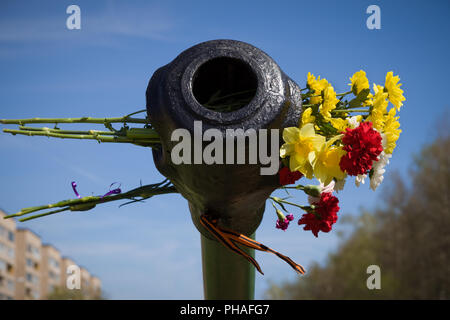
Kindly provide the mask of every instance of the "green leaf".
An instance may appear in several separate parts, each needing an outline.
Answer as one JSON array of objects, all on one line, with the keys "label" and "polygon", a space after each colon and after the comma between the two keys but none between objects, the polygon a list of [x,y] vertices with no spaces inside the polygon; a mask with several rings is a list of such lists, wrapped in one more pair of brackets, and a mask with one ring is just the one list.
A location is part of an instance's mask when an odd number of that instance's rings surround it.
[{"label": "green leaf", "polygon": [[370,93],[370,89],[363,89],[354,99],[350,100],[349,105],[350,108],[353,108],[361,106],[363,102],[367,100],[367,98]]}]

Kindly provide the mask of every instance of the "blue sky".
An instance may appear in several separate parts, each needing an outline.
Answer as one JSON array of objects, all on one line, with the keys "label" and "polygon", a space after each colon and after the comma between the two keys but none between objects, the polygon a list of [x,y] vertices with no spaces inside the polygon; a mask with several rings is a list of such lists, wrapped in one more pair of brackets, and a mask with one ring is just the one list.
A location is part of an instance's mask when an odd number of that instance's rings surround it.
[{"label": "blue sky", "polygon": [[[405,175],[414,153],[433,136],[435,120],[449,107],[447,98],[449,66],[448,60],[450,24],[448,20],[449,1],[231,1],[0,1],[0,118],[104,116],[121,116],[145,107],[145,90],[149,79],[157,68],[169,62],[183,50],[202,41],[225,38],[248,42],[267,52],[293,80],[303,87],[308,71],[327,78],[339,93],[347,90],[348,79],[356,70],[365,69],[371,83],[383,84],[386,71],[400,75],[407,100],[400,113],[402,134],[386,174],[398,170]],[[88,212],[62,214],[19,224],[37,231],[45,242],[51,243],[102,279],[104,290],[111,299],[203,299],[199,234],[192,224],[186,201],[180,195],[166,195],[138,204],[118,208],[118,204],[106,204]],[[162,177],[154,167],[150,150],[132,145],[99,144],[91,141],[65,141],[40,137],[23,137],[0,134],[0,207],[11,214],[26,207],[74,197],[69,182],[76,180],[80,194],[103,194],[112,182],[120,181],[125,191],[138,186],[141,179],[144,184],[160,181]],[[308,267],[314,260],[323,263],[328,253],[339,245],[336,231],[316,237],[293,224],[285,233],[274,228],[275,214],[268,205],[264,219],[257,233],[257,239]],[[256,275],[256,297],[261,299],[269,282],[292,281],[297,277],[285,263],[271,255],[256,253],[266,276]],[[380,190],[371,192],[366,185],[357,190],[349,180],[346,189],[340,193],[341,216],[358,212],[361,207],[371,208],[383,202]],[[366,7],[375,3],[381,7],[381,30],[366,29]],[[81,30],[67,30],[66,25],[66,9],[72,3],[81,7]],[[306,202],[305,196],[297,196],[297,202]],[[302,212],[292,211],[298,218]]]}]

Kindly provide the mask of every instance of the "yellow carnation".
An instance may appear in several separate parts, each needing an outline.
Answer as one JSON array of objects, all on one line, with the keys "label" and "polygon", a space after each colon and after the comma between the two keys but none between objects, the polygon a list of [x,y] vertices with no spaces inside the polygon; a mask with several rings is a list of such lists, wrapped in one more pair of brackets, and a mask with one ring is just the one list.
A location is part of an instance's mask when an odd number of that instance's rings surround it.
[{"label": "yellow carnation", "polygon": [[302,114],[301,125],[302,128],[305,124],[311,123],[314,123],[315,121],[315,116],[312,116],[312,108],[308,108],[304,110]]},{"label": "yellow carnation", "polygon": [[337,99],[336,94],[333,87],[330,84],[324,91],[324,97],[323,102],[319,109],[320,112],[323,116],[325,119],[331,118],[330,110],[331,111],[336,108],[336,104],[340,101]]},{"label": "yellow carnation", "polygon": [[326,88],[329,84],[327,80],[325,78],[321,80],[319,75],[317,79],[316,79],[314,75],[309,72],[308,71],[307,80],[307,84],[308,86],[315,96],[310,98],[310,103],[313,104],[318,104],[322,102],[322,96],[321,98],[322,91],[326,89]]},{"label": "yellow carnation", "polygon": [[336,118],[330,118],[329,120],[332,126],[340,132],[345,131],[345,130],[348,126],[348,122],[346,119]]},{"label": "yellow carnation", "polygon": [[398,139],[402,130],[399,129],[400,125],[399,120],[398,122],[399,117],[395,117],[396,111],[393,107],[388,113],[385,118],[383,133],[385,137],[385,141],[384,152],[391,155],[396,146],[396,142]]},{"label": "yellow carnation", "polygon": [[366,75],[365,71],[361,70],[357,72],[353,74],[353,75],[350,79],[351,83],[349,85],[351,86],[352,92],[356,95],[357,95],[364,89],[369,89],[369,82],[366,76]]},{"label": "yellow carnation", "polygon": [[388,100],[388,94],[384,92],[382,87],[374,85],[374,89],[375,93],[373,100],[373,106],[371,110],[370,114],[367,120],[372,122],[374,128],[381,132],[384,126],[385,116],[387,112]]},{"label": "yellow carnation", "polygon": [[403,95],[403,90],[399,88],[402,84],[398,83],[400,79],[398,76],[393,76],[393,72],[391,71],[387,73],[385,82],[385,86],[384,90],[388,93],[388,99],[397,109],[398,112],[403,104],[402,101],[406,100],[404,96]]}]

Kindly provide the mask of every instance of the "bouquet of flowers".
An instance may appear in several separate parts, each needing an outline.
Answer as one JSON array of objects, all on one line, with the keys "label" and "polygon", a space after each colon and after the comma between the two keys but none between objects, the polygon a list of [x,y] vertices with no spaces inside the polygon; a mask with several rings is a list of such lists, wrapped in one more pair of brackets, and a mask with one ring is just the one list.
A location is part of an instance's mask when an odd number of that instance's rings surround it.
[{"label": "bouquet of flowers", "polygon": [[[386,166],[389,162],[401,132],[397,114],[405,99],[398,76],[394,76],[392,71],[387,73],[384,86],[374,84],[372,93],[365,72],[361,69],[350,78],[350,91],[340,94],[336,93],[333,87],[327,80],[308,73],[306,93],[302,95],[304,109],[299,127],[285,128],[283,132],[284,143],[280,149],[280,156],[284,165],[279,171],[280,183],[286,189],[292,188],[304,191],[309,197],[309,206],[298,206],[307,212],[298,220],[298,225],[305,225],[303,230],[310,230],[317,238],[319,231],[329,232],[337,220],[338,200],[332,193],[343,189],[346,179],[350,176],[354,177],[355,185],[359,186],[369,179],[371,189],[375,190],[383,181]],[[292,214],[286,216],[277,208],[276,204],[285,210],[284,204],[294,204],[278,197],[271,197],[278,217],[276,227],[285,231],[294,218]],[[316,178],[320,185],[301,185],[285,187],[303,176],[309,179]],[[353,99],[346,99],[351,94]],[[390,109],[389,102],[393,105]]]}]

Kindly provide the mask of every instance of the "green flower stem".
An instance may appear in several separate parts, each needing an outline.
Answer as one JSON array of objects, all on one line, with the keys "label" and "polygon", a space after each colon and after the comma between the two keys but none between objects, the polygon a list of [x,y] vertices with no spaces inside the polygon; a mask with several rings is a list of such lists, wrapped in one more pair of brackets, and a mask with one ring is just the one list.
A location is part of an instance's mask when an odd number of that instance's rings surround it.
[{"label": "green flower stem", "polygon": [[277,210],[277,208],[272,200],[271,203],[275,210]]},{"label": "green flower stem", "polygon": [[65,208],[64,208],[52,211],[45,213],[32,216],[20,219],[18,220],[21,222],[23,222],[37,218],[46,216],[54,214],[61,212],[66,211],[70,209],[69,207]]},{"label": "green flower stem", "polygon": [[335,109],[331,111],[332,113],[335,112],[333,113],[340,112],[367,112],[370,110],[366,109],[353,109],[349,108],[351,109]]},{"label": "green flower stem", "polygon": [[143,136],[134,138],[130,138],[126,136],[115,136],[92,134],[71,134],[59,133],[59,131],[41,130],[25,130],[3,129],[3,132],[8,133],[15,135],[17,134],[21,135],[34,136],[43,136],[59,138],[66,139],[81,139],[96,140],[100,142],[121,143],[131,143],[136,144],[142,146],[154,146],[160,144],[160,139],[155,137],[155,135],[151,134],[147,137]]},{"label": "green flower stem", "polygon": [[19,217],[30,213],[47,209],[58,208],[62,208],[52,211],[35,215],[19,220],[20,221],[24,221],[33,219],[52,214],[69,210],[74,211],[84,211],[92,209],[98,204],[114,201],[125,199],[129,199],[133,202],[142,201],[156,195],[172,193],[177,193],[175,187],[167,180],[160,183],[142,186],[129,191],[125,193],[103,197],[97,196],[89,196],[80,198],[65,200],[51,204],[25,208],[18,212],[7,216],[5,218]]},{"label": "green flower stem", "polygon": [[45,127],[39,128],[33,127],[19,126],[20,131],[21,130],[30,131],[38,131],[54,133],[65,134],[69,134],[90,135],[116,135],[117,133],[112,131],[108,131],[90,130],[86,131],[74,130],[69,130],[53,129]]},{"label": "green flower stem", "polygon": [[125,116],[127,118],[133,115],[145,112],[147,112],[147,109],[143,109],[132,113]]},{"label": "green flower stem", "polygon": [[[348,107],[346,108],[347,110],[352,109],[361,108],[361,106],[355,106],[353,107]],[[366,111],[368,111],[368,110],[369,108],[370,107],[366,107],[368,108]]]},{"label": "green flower stem", "polygon": [[[337,93],[336,96],[345,96],[352,93],[352,91],[347,91],[349,92],[341,93]],[[322,95],[320,94],[318,95],[307,96],[309,97],[307,98],[317,97],[321,97]]]},{"label": "green flower stem", "polygon": [[343,93],[339,93],[335,95],[337,96],[344,96],[352,93],[351,89],[350,91],[345,92]]},{"label": "green flower stem", "polygon": [[97,124],[112,123],[133,123],[150,124],[149,120],[145,119],[135,118],[131,118],[127,116],[122,117],[108,118],[94,118],[90,117],[72,118],[41,118],[19,119],[0,119],[0,123],[5,124],[18,124],[20,125],[34,123],[93,123]]},{"label": "green flower stem", "polygon": [[306,211],[313,209],[311,208],[313,207],[307,206],[303,206],[290,202],[287,201],[283,199],[276,197],[271,197],[273,196],[269,197],[269,198],[278,203],[283,203],[294,206],[298,207]]},{"label": "green flower stem", "polygon": [[284,186],[279,188],[282,189],[291,189],[302,190],[306,187],[302,185],[298,185],[296,186]]},{"label": "green flower stem", "polygon": [[[24,208],[20,211],[14,214],[9,215],[5,217],[5,219],[13,217],[17,217],[21,216],[38,211],[54,208],[63,207],[67,207],[66,210],[69,210],[71,206],[89,203],[94,203],[102,198],[95,196],[89,196],[80,198],[65,200],[55,203],[51,204]],[[110,199],[117,195],[106,198],[109,201],[113,201]]]}]

